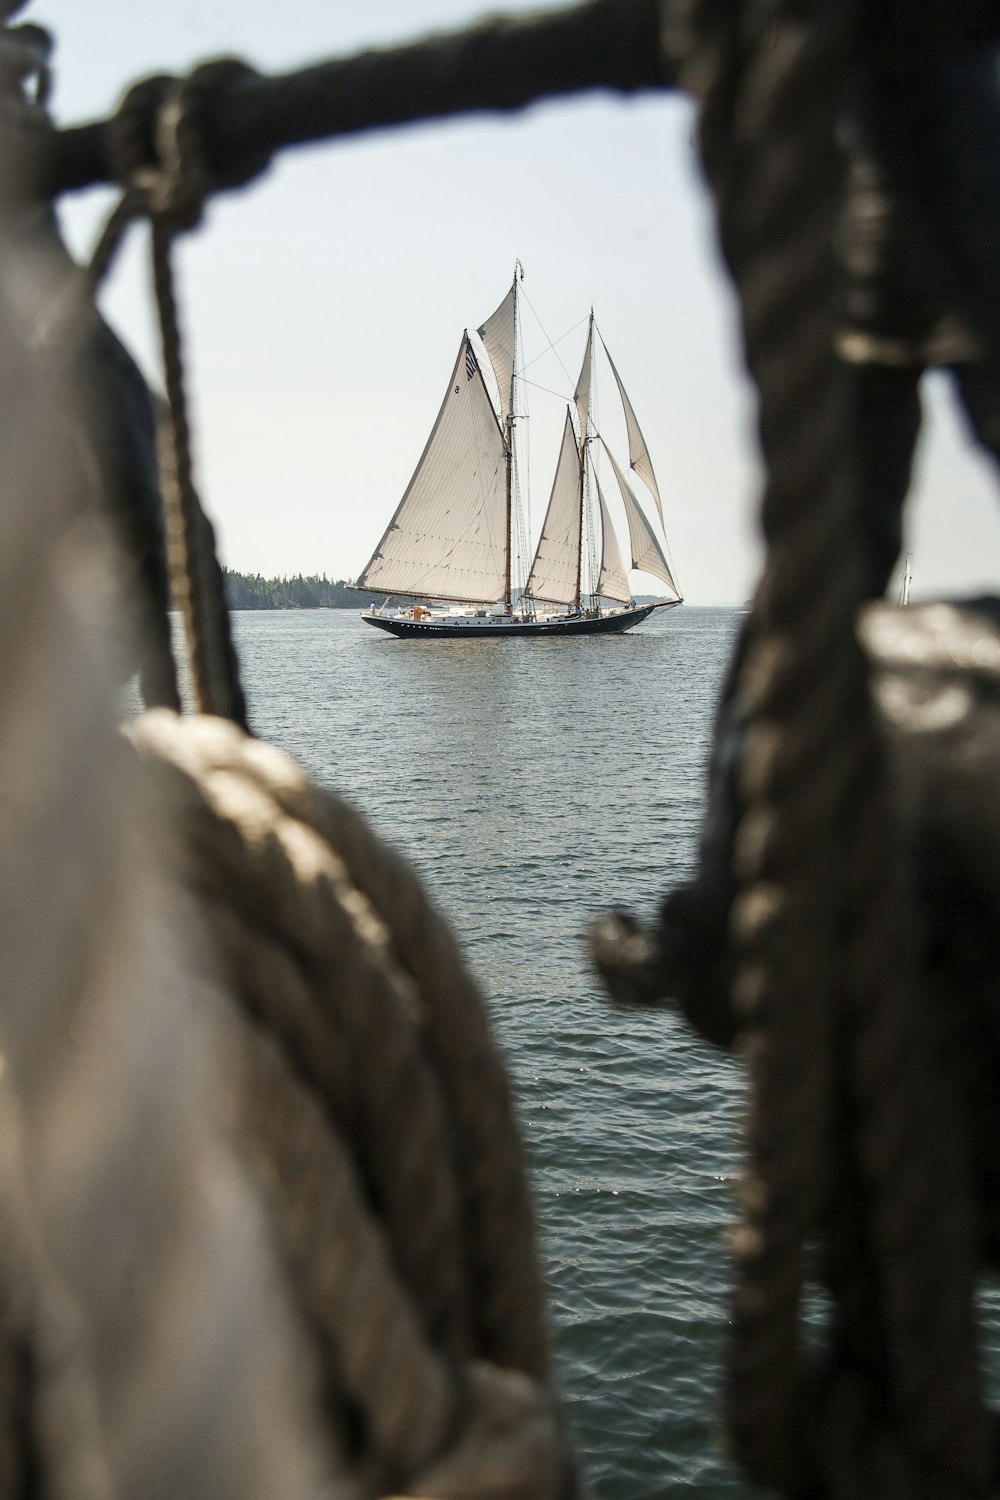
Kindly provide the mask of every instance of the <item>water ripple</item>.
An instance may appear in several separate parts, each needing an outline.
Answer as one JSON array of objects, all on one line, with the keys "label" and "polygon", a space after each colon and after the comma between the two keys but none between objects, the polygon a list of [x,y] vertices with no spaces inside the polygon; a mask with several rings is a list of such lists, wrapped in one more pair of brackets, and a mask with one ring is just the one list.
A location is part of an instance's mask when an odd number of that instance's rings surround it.
[{"label": "water ripple", "polygon": [[[648,1500],[679,1484],[700,1497],[734,1496],[739,1484],[719,1454],[716,1409],[727,1312],[725,1233],[730,1216],[742,1082],[733,1064],[696,1040],[670,1013],[624,1014],[609,1009],[585,960],[581,936],[593,914],[617,904],[650,916],[665,891],[694,870],[712,713],[739,617],[733,612],[684,608],[625,637],[533,642],[398,642],[363,627],[354,615],[336,612],[237,615],[237,630],[255,727],[364,810],[381,833],[410,857],[452,922],[489,999],[497,1033],[511,1070],[531,1161],[560,1364],[571,1418],[592,1484],[602,1500]],[[992,1380],[997,1384],[1000,1308],[990,1299]]]}]

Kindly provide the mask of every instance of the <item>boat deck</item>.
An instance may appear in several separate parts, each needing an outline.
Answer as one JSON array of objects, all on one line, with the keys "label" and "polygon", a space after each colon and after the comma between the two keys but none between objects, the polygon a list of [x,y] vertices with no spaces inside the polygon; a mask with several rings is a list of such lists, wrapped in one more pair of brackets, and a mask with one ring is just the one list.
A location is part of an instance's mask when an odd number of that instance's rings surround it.
[{"label": "boat deck", "polygon": [[415,611],[384,616],[375,611],[365,611],[361,617],[366,623],[401,638],[415,639],[539,637],[620,633],[643,621],[656,609],[674,607],[679,601],[664,601],[605,613],[556,616],[540,619],[527,619],[496,615],[449,615],[425,611],[420,619]]}]

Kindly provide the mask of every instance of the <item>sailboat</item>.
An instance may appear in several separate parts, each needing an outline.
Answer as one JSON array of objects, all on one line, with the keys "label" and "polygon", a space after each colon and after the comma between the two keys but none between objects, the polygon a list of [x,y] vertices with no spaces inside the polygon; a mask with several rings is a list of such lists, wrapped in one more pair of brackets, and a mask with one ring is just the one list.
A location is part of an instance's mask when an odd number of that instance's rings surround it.
[{"label": "sailboat", "polygon": [[[524,411],[520,389],[519,280],[524,274],[518,261],[511,288],[493,314],[477,330],[495,379],[496,395],[491,394],[480,358],[466,329],[463,334],[444,400],[414,473],[389,524],[353,587],[384,598],[361,613],[364,622],[401,638],[529,637],[616,633],[628,630],[654,612],[683,602],[667,558],[660,497],[647,446],[616,367],[604,348],[623,406],[631,472],[639,476],[655,507],[658,530],[595,426],[592,383],[598,334],[591,311],[581,372],[566,417],[548,508],[526,577],[518,588],[512,573],[512,536],[523,537],[517,428]],[[597,448],[607,456],[617,484],[626,521],[631,568],[653,576],[670,591],[666,599],[640,604],[635,601],[595,462]]]}]

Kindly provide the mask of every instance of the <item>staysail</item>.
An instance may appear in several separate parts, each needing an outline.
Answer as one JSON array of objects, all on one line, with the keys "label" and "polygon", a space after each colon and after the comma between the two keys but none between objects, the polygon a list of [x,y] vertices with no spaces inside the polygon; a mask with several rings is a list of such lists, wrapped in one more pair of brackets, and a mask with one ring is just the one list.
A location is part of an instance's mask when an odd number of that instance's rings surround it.
[{"label": "staysail", "polygon": [[601,524],[602,551],[596,591],[597,595],[629,604],[632,596],[616,536],[596,472],[591,471],[596,489]]},{"label": "staysail", "polygon": [[484,343],[496,377],[501,403],[501,425],[505,427],[512,405],[515,356],[516,322],[515,283],[496,310],[477,330]]},{"label": "staysail", "polygon": [[577,602],[578,593],[581,515],[580,457],[568,407],[565,427],[552,490],[538,545],[524,592],[529,597],[550,602],[568,604]]},{"label": "staysail", "polygon": [[578,413],[581,450],[589,435],[588,428],[592,369],[593,333],[593,311],[590,316],[584,360],[574,393],[574,402]]},{"label": "staysail", "polygon": [[505,477],[505,442],[468,336],[464,335],[446,395],[420,461],[388,527],[355,587],[385,594],[462,602],[494,602],[504,594],[507,556]]},{"label": "staysail", "polygon": [[629,533],[632,562],[632,567],[651,574],[666,583],[679,598],[680,594],[656,535],[642,510],[621,469],[602,438],[602,444],[616,476],[624,505]]},{"label": "staysail", "polygon": [[630,465],[646,483],[654,497],[662,529],[664,523],[662,505],[649,453],[632,406],[616,367],[605,344],[604,348],[620,394],[626,423]]}]

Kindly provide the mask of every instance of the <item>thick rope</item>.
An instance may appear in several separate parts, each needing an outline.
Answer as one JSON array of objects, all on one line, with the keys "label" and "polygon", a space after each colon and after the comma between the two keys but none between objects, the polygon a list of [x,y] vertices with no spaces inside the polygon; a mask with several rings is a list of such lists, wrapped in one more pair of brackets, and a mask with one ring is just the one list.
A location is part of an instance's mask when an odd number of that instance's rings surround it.
[{"label": "thick rope", "polygon": [[[548,13],[492,17],[453,34],[428,37],[398,47],[325,61],[284,76],[221,80],[205,114],[207,158],[221,174],[240,170],[256,153],[459,113],[522,109],[539,100],[602,87],[627,92],[672,86],[675,69],[662,43],[662,27],[670,0],[590,0]],[[114,148],[115,124],[107,121],[69,128],[39,148],[33,178],[49,197],[98,183],[119,181]]]},{"label": "thick rope", "polygon": [[[152,742],[198,775],[204,804],[190,811],[190,782],[181,779],[175,789],[177,819],[187,819],[186,837],[173,852],[184,859],[184,880],[215,906],[231,906],[250,931],[249,958],[238,948],[230,954],[241,994],[258,1022],[279,1035],[299,1076],[325,1100],[331,1124],[354,1142],[367,1188],[391,1228],[397,1229],[405,1277],[427,1310],[436,1335],[462,1355],[469,1350],[467,1297],[456,1255],[458,1215],[448,1138],[434,1081],[422,1054],[416,997],[391,960],[387,935],[373,914],[365,912],[334,855],[305,826],[283,817],[264,787],[239,774],[239,740],[226,745],[230,763],[205,777],[198,742],[219,743],[219,727],[153,721],[141,727],[141,748]],[[266,955],[278,943],[302,976],[288,993],[280,983],[283,972]],[[310,1000],[329,975],[336,977],[336,990]]]},{"label": "thick rope", "polygon": [[[227,980],[249,1023],[240,1123],[266,1188],[292,1286],[321,1358],[332,1422],[365,1485],[408,1487],[422,1471],[463,1472],[474,1496],[494,1465],[513,1464],[526,1495],[551,1496],[572,1485],[570,1464],[548,1380],[544,1325],[527,1190],[507,1092],[480,1001],[446,931],[400,860],[387,854],[348,808],[316,792],[287,758],[219,721],[151,713],[138,723],[133,738],[168,816],[162,855],[210,914]],[[477,1444],[468,1436],[481,1420],[501,1431],[473,1482]],[[337,845],[362,858],[364,875],[357,885]],[[472,1170],[469,1147],[484,1157]]]},{"label": "thick rope", "polygon": [[349,878],[373,905],[387,925],[400,962],[418,986],[426,1007],[426,1036],[455,1127],[454,1139],[472,1287],[472,1308],[480,1353],[500,1364],[543,1379],[548,1370],[541,1277],[536,1255],[533,1214],[509,1086],[476,985],[463,964],[449,928],[431,905],[407,862],[377,838],[357,811],[331,793],[318,793],[293,765],[251,745],[244,748],[240,759],[265,783],[283,812],[313,826],[344,862]]},{"label": "thick rope", "polygon": [[173,600],[183,616],[195,700],[199,711],[231,719],[247,728],[247,714],[222,577],[215,548],[214,529],[205,514],[194,485],[190,427],[188,418],[178,315],[173,286],[171,247],[175,231],[155,221],[152,230],[152,260],[155,297],[158,311],[169,418],[166,441],[161,444],[161,481],[163,489],[168,564]]},{"label": "thick rope", "polygon": [[[199,221],[207,192],[221,184],[207,166],[200,121],[205,99],[217,77],[247,76],[253,71],[236,61],[222,60],[165,89],[156,112],[156,165],[144,167],[134,160],[129,185],[141,191],[150,217],[153,282],[160,332],[168,415],[168,440],[162,444],[161,467],[166,527],[168,568],[174,600],[183,615],[195,702],[200,711],[229,718],[246,729],[246,708],[213,529],[201,505],[194,483],[190,425],[188,417],[179,319],[174,290],[171,251],[174,237]],[[245,160],[231,184],[245,183],[267,165],[268,156],[258,154],[249,166]]]},{"label": "thick rope", "polygon": [[[806,1239],[818,1223],[826,1191],[820,1173],[830,1109],[833,1001],[827,872],[809,858],[824,830],[829,802],[816,793],[825,733],[836,732],[845,684],[828,683],[827,631],[836,634],[851,602],[837,603],[803,640],[794,632],[813,607],[820,563],[826,570],[828,594],[842,587],[844,575],[830,565],[839,497],[830,490],[837,454],[828,302],[835,163],[831,158],[836,79],[828,38],[804,26],[736,37],[737,7],[695,6],[691,24],[698,38],[692,81],[702,94],[702,152],[719,200],[720,233],[743,298],[749,359],[762,390],[761,438],[769,468],[762,518],[770,549],[743,679],[753,723],[741,774],[749,806],[737,834],[737,893],[732,920],[738,956],[733,995],[752,1087],[747,1133],[750,1161],[742,1192],[744,1224],[733,1240],[738,1275],[729,1386],[729,1426],[734,1449],[756,1482],[794,1489],[800,1439],[796,1427],[799,1325]],[[770,166],[754,156],[754,142],[783,122],[794,116],[799,149],[775,152]],[[807,494],[813,506],[812,532],[803,524],[795,546],[786,543],[796,500]],[[839,810],[844,797],[835,760],[831,783],[823,789]],[[781,564],[793,552],[802,570],[790,577]],[[824,498],[834,518],[822,525]],[[759,256],[763,238],[769,243],[769,259]]]},{"label": "thick rope", "polygon": [[[688,9],[688,82],[702,100],[701,148],[718,200],[721,239],[741,295],[748,363],[760,390],[760,435],[768,473],[761,518],[769,549],[739,687],[751,716],[740,776],[744,812],[735,836],[737,892],[731,920],[738,961],[731,994],[752,1084],[743,1226],[734,1238],[738,1273],[728,1417],[734,1447],[754,1479],[793,1491],[810,1466],[799,1427],[799,1323],[807,1241],[834,1214],[854,1219],[851,1257],[838,1257],[834,1275],[875,1265],[883,1330],[859,1322],[875,1300],[865,1269],[853,1291],[841,1279],[837,1327],[853,1357],[867,1363],[869,1425],[878,1406],[916,1456],[975,1489],[989,1476],[986,1431],[978,1402],[963,1184],[942,1178],[932,1143],[915,1119],[913,1089],[923,1072],[905,1012],[905,927],[865,668],[853,632],[865,588],[843,386],[833,351],[833,249],[841,168],[835,146],[850,44],[849,13],[837,5],[751,10],[696,0]],[[864,1188],[860,1216],[828,1165],[841,1148],[833,1135],[844,1106],[860,1143],[850,1185]],[[847,1105],[834,1105],[834,1060],[846,1069]]]}]

